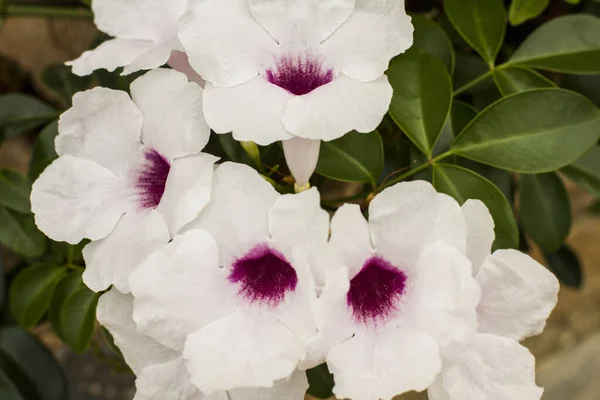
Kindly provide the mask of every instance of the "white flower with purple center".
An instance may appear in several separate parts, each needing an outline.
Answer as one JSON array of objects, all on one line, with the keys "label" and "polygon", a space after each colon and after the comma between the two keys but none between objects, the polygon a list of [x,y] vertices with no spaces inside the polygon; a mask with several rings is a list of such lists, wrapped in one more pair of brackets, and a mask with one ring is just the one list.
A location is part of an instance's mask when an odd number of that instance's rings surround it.
[{"label": "white flower with purple center", "polygon": [[172,70],[157,69],[139,78],[131,86],[132,97],[121,91],[99,88],[76,94],[73,99],[73,107],[61,116],[55,145],[59,158],[51,164],[34,184],[31,199],[32,207],[38,227],[51,239],[76,244],[86,238],[92,240],[83,251],[87,267],[83,276],[85,282],[92,290],[101,291],[114,284],[121,292],[129,292],[129,274],[154,249],[162,246],[185,225],[192,220],[209,201],[213,167],[217,158],[201,152],[211,133],[202,116],[202,88],[194,83],[189,83],[184,75]]},{"label": "white flower with purple center", "polygon": [[[204,110],[209,125],[217,133],[232,133],[238,141],[251,141],[264,145],[283,139],[289,165],[300,186],[304,186],[314,170],[321,140],[334,140],[353,130],[365,133],[373,131],[380,123],[390,104],[393,91],[384,73],[392,57],[407,50],[413,43],[411,18],[405,12],[403,0],[205,0],[196,4],[181,20],[179,36],[194,69],[207,80]],[[317,143],[301,143],[307,140]]]},{"label": "white flower with purple center", "polygon": [[295,372],[290,378],[278,381],[270,388],[236,388],[229,391],[218,391],[210,395],[203,394],[190,380],[190,375],[187,369],[186,362],[180,353],[166,347],[149,337],[139,332],[132,317],[134,296],[122,294],[114,288],[100,297],[97,310],[97,318],[100,323],[109,330],[113,337],[115,343],[121,351],[125,360],[136,376],[136,394],[133,400],[291,400],[298,400],[303,398],[308,386],[307,378],[304,372]]},{"label": "white flower with purple center", "polygon": [[334,393],[337,397],[358,400],[388,399],[411,390],[422,391],[432,384],[442,365],[441,357],[469,340],[476,330],[476,307],[480,297],[479,287],[471,275],[471,265],[465,255],[467,238],[465,220],[458,204],[450,197],[439,193],[427,182],[399,183],[381,193],[370,203],[368,223],[357,205],[345,205],[338,210],[332,219],[329,251],[328,278],[315,309],[319,333],[309,347],[310,357],[303,366],[308,367],[326,361],[335,379]]},{"label": "white flower with purple center", "polygon": [[252,169],[241,164],[225,163],[217,168],[214,175],[210,203],[187,228],[163,249],[153,253],[131,277],[131,288],[135,298],[134,317],[140,330],[166,346],[183,353],[194,384],[207,394],[236,387],[270,387],[275,381],[288,378],[306,356],[306,343],[316,332],[313,310],[316,293],[305,249],[326,244],[328,236],[329,216],[320,206],[319,193],[314,189],[295,195],[280,195]]},{"label": "white flower with purple center", "polygon": [[468,235],[468,253],[473,265],[473,273],[481,288],[482,298],[477,310],[479,325],[477,333],[462,352],[444,359],[443,370],[434,384],[428,391],[430,400],[476,400],[483,399],[506,400],[540,400],[543,390],[535,384],[535,358],[519,341],[542,332],[547,318],[556,304],[559,284],[553,274],[527,255],[515,250],[498,250],[491,254],[491,249],[494,238],[494,222],[485,205],[479,201],[469,199],[463,207],[467,223]]}]

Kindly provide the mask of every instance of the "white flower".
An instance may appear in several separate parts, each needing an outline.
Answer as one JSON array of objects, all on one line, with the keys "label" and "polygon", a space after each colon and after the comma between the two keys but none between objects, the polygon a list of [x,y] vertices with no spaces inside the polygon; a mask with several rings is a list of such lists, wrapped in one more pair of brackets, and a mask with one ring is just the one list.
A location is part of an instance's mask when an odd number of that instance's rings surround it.
[{"label": "white flower", "polygon": [[295,195],[280,195],[252,169],[240,164],[224,163],[215,170],[210,202],[195,221],[162,250],[155,252],[131,277],[131,288],[135,298],[134,317],[140,329],[163,344],[183,353],[194,383],[205,393],[237,387],[269,387],[278,379],[288,378],[306,354],[305,343],[316,331],[313,310],[316,293],[306,254],[302,247],[309,248],[312,243],[327,243],[329,216],[320,206],[318,192],[314,189]]},{"label": "white flower", "polygon": [[148,73],[134,82],[131,87],[132,99],[124,92],[99,88],[76,94],[73,100],[73,107],[61,116],[55,145],[59,158],[53,162],[34,184],[31,199],[37,225],[50,238],[75,244],[86,238],[93,241],[83,249],[87,267],[84,273],[84,281],[92,290],[101,291],[113,284],[124,293],[129,291],[128,275],[153,249],[161,247],[183,226],[193,219],[209,200],[213,168],[216,158],[200,152],[208,141],[210,131],[202,116],[202,88],[193,83],[189,83],[184,75],[171,70],[159,69]]},{"label": "white flower", "polygon": [[295,372],[290,379],[276,382],[273,388],[237,388],[227,392],[223,391],[216,392],[211,395],[206,395],[199,391],[191,382],[185,361],[179,353],[160,344],[151,338],[139,332],[132,317],[134,296],[122,294],[114,288],[100,297],[97,310],[97,318],[111,333],[125,360],[136,376],[136,394],[134,400],[299,400],[303,398],[308,386],[306,375],[302,372]]},{"label": "white flower", "polygon": [[128,74],[141,70],[157,68],[165,64],[173,54],[176,58],[173,68],[182,65],[183,59],[179,53],[183,50],[177,36],[177,27],[180,19],[188,9],[189,0],[93,0],[92,7],[94,14],[94,21],[98,29],[116,38],[103,43],[94,50],[85,52],[77,59],[66,64],[73,66],[73,73],[80,76],[87,75],[98,69],[105,69],[112,71],[119,67],[125,67],[123,74]]},{"label": "white flower", "polygon": [[[466,225],[460,206],[451,198],[439,193],[427,182],[399,183],[381,193],[370,203],[368,223],[356,205],[344,205],[336,212],[331,225],[329,279],[319,298],[316,313],[320,334],[311,347],[310,366],[326,360],[335,380],[334,392],[337,397],[357,400],[390,399],[399,394],[412,390],[421,391],[430,386],[441,369],[441,354],[452,351],[456,346],[470,340],[476,329],[476,306],[480,297],[479,288],[472,276],[470,262],[464,255],[466,248]],[[341,264],[345,268],[332,268]]]},{"label": "white flower", "polygon": [[494,235],[494,222],[485,205],[479,201],[469,200],[463,207],[467,223],[468,235],[468,253],[473,265],[473,273],[481,288],[482,298],[477,310],[479,325],[478,332],[461,356],[444,359],[443,371],[428,392],[430,400],[478,400],[482,399],[499,400],[540,400],[543,390],[535,385],[535,361],[533,355],[519,341],[542,332],[547,318],[556,304],[559,285],[554,275],[527,255],[515,250],[498,250],[490,255]]}]

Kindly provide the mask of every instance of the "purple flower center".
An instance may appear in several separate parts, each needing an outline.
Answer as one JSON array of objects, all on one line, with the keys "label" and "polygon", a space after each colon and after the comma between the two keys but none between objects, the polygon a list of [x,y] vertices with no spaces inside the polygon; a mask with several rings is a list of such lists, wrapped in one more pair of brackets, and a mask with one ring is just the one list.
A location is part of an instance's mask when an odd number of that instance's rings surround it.
[{"label": "purple flower center", "polygon": [[170,170],[170,165],[169,161],[154,149],[149,149],[144,154],[145,161],[138,172],[135,184],[137,191],[139,204],[142,209],[154,209],[159,205],[165,190],[166,183]]},{"label": "purple flower center", "polygon": [[296,58],[286,56],[278,60],[274,68],[266,70],[266,77],[269,82],[282,88],[295,95],[301,96],[309,93],[319,87],[329,83],[334,79],[333,70],[324,68],[322,62],[309,57],[304,59],[300,56]]},{"label": "purple flower center", "polygon": [[404,292],[406,285],[407,278],[406,274],[381,257],[374,257],[366,261],[362,269],[350,282],[350,287],[347,297],[347,304],[351,308],[355,320],[366,324],[371,323],[376,323],[393,314],[397,309],[397,303]]},{"label": "purple flower center", "polygon": [[295,290],[298,279],[294,269],[282,254],[264,244],[255,247],[247,254],[234,262],[231,273],[228,278],[230,282],[239,284],[239,294],[252,303],[257,302],[263,303],[273,306],[280,304],[284,299],[287,292]]}]

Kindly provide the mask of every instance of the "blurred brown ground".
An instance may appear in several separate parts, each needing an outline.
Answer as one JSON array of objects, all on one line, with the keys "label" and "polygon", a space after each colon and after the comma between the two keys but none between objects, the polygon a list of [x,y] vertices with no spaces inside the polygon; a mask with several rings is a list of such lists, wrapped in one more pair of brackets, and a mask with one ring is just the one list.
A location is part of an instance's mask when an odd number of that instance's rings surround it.
[{"label": "blurred brown ground", "polygon": [[[559,296],[559,303],[542,335],[529,339],[525,343],[537,357],[538,383],[546,388],[543,400],[600,400],[600,316],[600,219],[586,214],[585,210],[592,200],[589,195],[568,183],[574,214],[574,223],[568,242],[579,255],[584,269],[585,283],[581,291],[563,287]],[[92,24],[84,21],[67,21],[32,18],[15,18],[8,20],[0,30],[0,55],[15,61],[27,72],[33,74],[35,91],[46,93],[38,75],[45,66],[75,58],[86,48],[95,36],[96,32]],[[64,362],[73,382],[76,394],[72,400],[105,399],[117,398],[125,400],[131,398],[131,381],[125,377],[111,377],[109,370],[91,356],[71,357],[49,330],[41,328],[39,334]],[[0,144],[0,167],[8,167],[25,171],[29,162],[31,142],[28,137],[19,137]],[[409,394],[400,397],[396,400],[411,400],[426,399],[425,395]],[[541,261],[539,252],[534,250],[533,254]]]}]

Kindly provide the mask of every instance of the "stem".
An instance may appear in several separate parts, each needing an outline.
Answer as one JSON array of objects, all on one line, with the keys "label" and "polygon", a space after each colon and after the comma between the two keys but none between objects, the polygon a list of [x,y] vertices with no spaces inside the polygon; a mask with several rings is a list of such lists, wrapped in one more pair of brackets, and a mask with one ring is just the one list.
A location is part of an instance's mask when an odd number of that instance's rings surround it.
[{"label": "stem", "polygon": [[15,5],[7,5],[5,11],[5,17],[22,16],[40,16],[54,18],[90,19],[94,18],[91,10],[84,8],[60,7],[35,6]]},{"label": "stem", "polygon": [[493,71],[491,68],[490,70],[478,77],[470,81],[456,90],[454,91],[453,95],[456,96],[475,86],[483,81],[492,75]]},{"label": "stem", "polygon": [[450,151],[448,151],[423,164],[418,167],[407,172],[389,181],[384,185],[378,188],[377,192],[381,192],[384,189],[397,183],[402,181],[411,176],[426,169],[445,158],[450,157],[453,153]]}]

